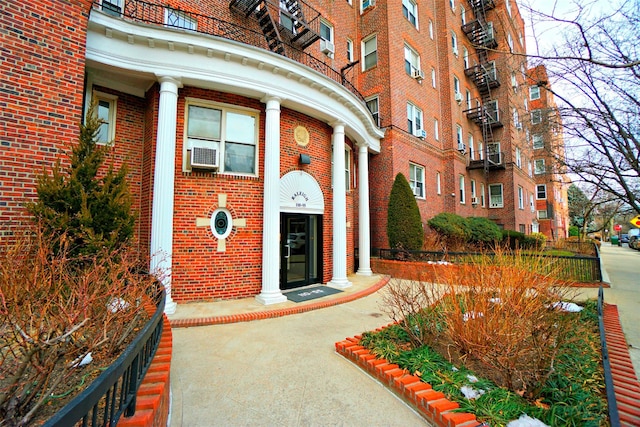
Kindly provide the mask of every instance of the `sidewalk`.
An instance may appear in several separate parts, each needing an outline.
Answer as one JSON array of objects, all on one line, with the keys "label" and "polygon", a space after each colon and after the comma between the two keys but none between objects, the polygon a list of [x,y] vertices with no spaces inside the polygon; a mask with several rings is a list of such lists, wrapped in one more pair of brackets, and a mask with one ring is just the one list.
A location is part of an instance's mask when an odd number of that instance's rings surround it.
[{"label": "sidewalk", "polygon": [[[362,425],[383,426],[429,426],[426,421],[385,387],[377,383],[357,367],[336,353],[334,343],[347,337],[385,325],[390,321],[379,308],[380,293],[375,293],[387,280],[381,276],[350,276],[353,286],[340,293],[304,303],[286,302],[271,306],[259,305],[253,298],[204,304],[181,304],[170,318],[173,325],[209,324],[198,328],[180,327],[173,329],[173,354],[171,370],[172,406],[170,417],[172,427],[227,426],[354,426]],[[337,305],[340,301],[355,298],[351,303]],[[309,311],[320,304],[328,307]],[[260,321],[242,321],[264,319]]]}]

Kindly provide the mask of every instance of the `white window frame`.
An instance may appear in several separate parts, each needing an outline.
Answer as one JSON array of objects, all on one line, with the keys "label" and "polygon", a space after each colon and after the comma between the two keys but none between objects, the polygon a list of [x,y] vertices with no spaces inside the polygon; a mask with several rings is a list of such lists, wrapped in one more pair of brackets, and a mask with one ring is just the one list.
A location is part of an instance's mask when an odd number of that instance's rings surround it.
[{"label": "white window frame", "polygon": [[520,210],[524,210],[524,191],[522,187],[520,186],[518,186],[518,207]]},{"label": "white window frame", "polygon": [[532,145],[533,149],[543,149],[544,147],[544,139],[542,134],[541,134],[535,133],[537,134],[533,134],[532,141]]},{"label": "white window frame", "polygon": [[435,119],[434,120],[434,137],[436,141],[439,141],[439,122],[437,118]]},{"label": "white window frame", "polygon": [[434,29],[433,22],[430,18],[428,22],[428,26],[429,36],[432,41],[434,38]]},{"label": "white window frame", "polygon": [[420,70],[420,56],[417,51],[410,47],[409,45],[405,44],[404,47],[404,51],[405,71],[408,75],[412,76],[414,71]]},{"label": "white window frame", "polygon": [[509,16],[511,17],[512,16],[512,12],[510,0],[505,0],[506,6],[507,11]]},{"label": "white window frame", "polygon": [[[193,31],[197,31],[197,20],[188,15],[186,12],[168,7],[165,7],[164,12],[164,25],[173,28],[179,28]],[[175,22],[172,24],[169,23],[171,18],[173,18]]]},{"label": "white window frame", "polygon": [[451,34],[452,51],[453,53],[456,57],[459,55],[458,46],[458,41],[456,33],[452,31]]},{"label": "white window frame", "polygon": [[[215,146],[218,151],[219,164],[218,169],[219,174],[238,176],[248,176],[255,177],[259,176],[259,162],[260,154],[259,149],[260,145],[258,140],[259,134],[260,114],[258,110],[193,98],[186,98],[184,117],[185,125],[184,124],[183,164],[183,171],[188,172],[190,171],[187,167],[188,150],[195,146],[199,147],[208,146]],[[189,136],[189,110],[190,106],[202,108],[212,109],[221,111],[220,128],[220,134],[218,139],[212,138],[193,136]],[[227,171],[225,157],[228,144],[240,144],[254,147],[254,157],[253,172],[231,171]],[[229,138],[227,124],[228,124],[227,117],[229,113],[249,116],[254,119],[254,131],[252,143],[234,141]]]},{"label": "white window frame", "polygon": [[516,147],[515,150],[516,166],[520,168],[522,168],[522,156],[520,147]]},{"label": "white window frame", "polygon": [[354,61],[354,47],[353,40],[347,38],[346,43],[347,57],[347,61],[350,63]]},{"label": "white window frame", "polygon": [[407,119],[408,131],[414,136],[419,130],[423,130],[423,113],[421,109],[414,104],[408,101],[407,106]]},{"label": "white window frame", "polygon": [[461,174],[460,176],[459,174],[459,192],[460,204],[466,204],[466,200],[465,181],[465,176]]},{"label": "white window frame", "polygon": [[508,33],[507,36],[507,42],[510,49],[510,52],[513,52],[514,50],[513,38],[512,37],[510,33]]},{"label": "white window frame", "polygon": [[[504,208],[504,199],[503,184],[498,183],[496,184],[489,184],[488,186],[490,203],[489,204],[489,208]],[[492,193],[492,189],[499,189],[499,194],[493,195]]]},{"label": "white window frame", "polygon": [[[92,91],[92,102],[96,102],[96,108],[95,113],[98,118],[100,118],[99,114],[100,104],[106,104],[108,111],[106,120],[101,118],[104,122],[100,125],[99,132],[96,136],[96,140],[97,144],[106,145],[111,143],[115,140],[116,132],[117,104],[118,96],[98,91]],[[106,129],[105,135],[103,137],[103,129]]]},{"label": "white window frame", "polygon": [[474,139],[472,134],[469,134],[468,137],[467,143],[469,152],[470,160],[474,160],[475,155],[474,144]]},{"label": "white window frame", "polygon": [[[324,19],[320,19],[320,35],[321,39],[331,43],[334,43],[334,28],[332,24]],[[323,27],[327,29],[328,31],[328,39],[327,37],[322,35],[323,31]]]},{"label": "white window frame", "polygon": [[469,53],[468,49],[464,46],[463,47],[463,60],[464,68],[467,69],[469,68]]},{"label": "white window frame", "polygon": [[441,174],[440,172],[436,172],[436,191],[437,195],[441,195]]},{"label": "white window frame", "polygon": [[476,198],[477,200],[477,190],[476,181],[472,179],[471,181],[470,179],[470,187],[471,195],[472,199]]},{"label": "white window frame", "polygon": [[467,88],[466,93],[466,99],[467,109],[471,109],[472,107],[472,102],[471,93]]},{"label": "white window frame", "polygon": [[432,68],[431,73],[432,87],[435,88],[437,87],[437,76],[435,68]]},{"label": "white window frame", "polygon": [[[423,166],[410,162],[409,167],[409,183],[415,197],[421,199],[425,199],[425,169]],[[418,194],[416,194],[416,190]]]},{"label": "white window frame", "polygon": [[534,162],[534,175],[538,175],[546,173],[545,164],[545,159],[535,159]]},{"label": "white window frame", "polygon": [[402,5],[403,15],[414,27],[418,28],[418,18],[417,3],[413,0],[402,0]]},{"label": "white window frame", "polygon": [[516,128],[516,130],[519,126],[520,122],[519,118],[519,114],[517,108],[513,107],[512,110],[512,117],[514,125]]},{"label": "white window frame", "polygon": [[454,75],[453,78],[453,82],[454,96],[460,94],[461,97],[460,85],[460,81],[457,76]]},{"label": "white window frame", "polygon": [[531,193],[529,194],[530,210],[532,213],[535,212],[535,208],[534,197],[533,193]]},{"label": "white window frame", "polygon": [[[380,96],[376,95],[365,99],[365,101],[366,105],[370,112],[371,112],[372,116],[376,122],[378,127],[380,127],[379,103],[379,97]],[[373,107],[372,109],[374,102],[375,104],[375,110]]]},{"label": "white window frame", "polygon": [[467,21],[466,16],[466,10],[463,5],[460,7],[461,23],[462,25],[466,25]]},{"label": "white window frame", "polygon": [[485,191],[485,185],[486,184],[482,183],[480,185],[480,196],[481,206],[484,207],[486,206]]},{"label": "white window frame", "polygon": [[518,88],[517,78],[516,73],[515,71],[512,71],[511,76],[511,82],[512,88],[514,92],[517,92]]},{"label": "white window frame", "polygon": [[531,124],[534,125],[542,123],[542,110],[540,109],[536,109],[531,111]]},{"label": "white window frame", "polygon": [[529,99],[532,100],[536,100],[540,99],[540,86],[536,85],[529,87]]},{"label": "white window frame", "polygon": [[[376,67],[378,62],[377,41],[377,33],[362,40],[362,70],[366,71]],[[366,58],[374,56],[375,61],[371,64],[367,66]],[[370,42],[375,43],[372,50],[371,47]],[[368,45],[370,50],[367,51]]]},{"label": "white window frame", "polygon": [[369,8],[375,6],[375,0],[361,0],[360,3],[360,12],[362,13]]},{"label": "white window frame", "polygon": [[464,145],[463,134],[463,129],[461,125],[457,124],[456,125],[456,136],[457,146],[458,148]]},{"label": "white window frame", "polygon": [[536,186],[536,200],[546,200],[547,198],[547,193],[546,184],[539,184],[537,185]]},{"label": "white window frame", "polygon": [[101,0],[100,3],[102,11],[110,15],[115,16],[121,16],[123,8],[123,0]]},{"label": "white window frame", "polygon": [[542,210],[538,210],[536,213],[538,219],[548,219],[548,213],[546,209]]},{"label": "white window frame", "polygon": [[352,189],[351,182],[351,175],[352,177],[351,169],[351,165],[352,151],[350,146],[346,145],[345,146],[345,191],[348,192]]},{"label": "white window frame", "polygon": [[451,10],[455,12],[456,7],[455,2],[455,0],[449,0]]}]

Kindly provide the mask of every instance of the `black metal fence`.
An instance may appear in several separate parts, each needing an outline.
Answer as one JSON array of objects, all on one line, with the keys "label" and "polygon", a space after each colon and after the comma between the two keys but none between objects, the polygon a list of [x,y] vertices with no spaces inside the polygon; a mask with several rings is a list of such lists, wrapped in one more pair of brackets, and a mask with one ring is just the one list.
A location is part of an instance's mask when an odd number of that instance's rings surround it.
[{"label": "black metal fence", "polygon": [[[167,6],[164,2],[156,3],[139,0],[124,0],[123,6],[107,7],[105,2],[95,1],[94,8],[101,10],[110,15],[123,18],[130,21],[161,26],[167,28],[180,29],[220,37],[268,50],[269,46],[264,34],[256,30],[210,16]],[[346,88],[362,102],[365,102],[364,97],[348,79],[339,71],[334,69],[325,62],[290,43],[284,43],[286,56],[325,75]],[[169,21],[166,18],[168,11],[177,18]]]},{"label": "black metal fence", "polygon": [[115,426],[122,415],[126,417],[134,415],[135,411],[137,391],[152,361],[160,342],[163,328],[163,315],[165,303],[165,293],[163,285],[157,282],[157,291],[154,296],[156,309],[150,320],[118,359],[85,389],[45,423],[44,427],[72,426],[76,425],[89,426]]},{"label": "black metal fence", "polygon": [[608,405],[610,427],[616,427],[620,426],[620,421],[613,381],[607,345],[604,325],[603,312],[604,294],[602,286],[600,286],[598,294],[598,302],[597,307],[602,357],[604,374]]},{"label": "black metal fence", "polygon": [[[543,258],[545,262],[538,263],[540,274],[554,274],[558,279],[582,282],[598,282],[602,280],[600,261],[599,257],[595,256],[584,256],[580,255],[572,256],[538,255],[531,255],[531,258],[539,257]],[[485,254],[462,252],[411,251],[395,249],[372,249],[372,256],[376,256],[382,259],[424,262],[430,262],[445,261],[457,264],[464,264],[471,263],[484,255],[493,256],[489,253]],[[525,257],[529,255],[521,254]]]}]

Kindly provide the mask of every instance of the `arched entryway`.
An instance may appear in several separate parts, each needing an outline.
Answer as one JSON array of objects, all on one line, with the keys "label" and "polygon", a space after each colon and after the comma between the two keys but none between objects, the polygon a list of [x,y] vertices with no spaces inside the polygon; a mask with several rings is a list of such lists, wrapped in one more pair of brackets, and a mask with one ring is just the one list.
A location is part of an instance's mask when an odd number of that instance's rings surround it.
[{"label": "arched entryway", "polygon": [[323,270],[322,259],[323,248],[322,243],[322,216],[324,212],[324,199],[322,191],[316,180],[308,173],[301,171],[292,171],[283,176],[280,181],[280,289],[287,289],[323,282],[322,274]]}]

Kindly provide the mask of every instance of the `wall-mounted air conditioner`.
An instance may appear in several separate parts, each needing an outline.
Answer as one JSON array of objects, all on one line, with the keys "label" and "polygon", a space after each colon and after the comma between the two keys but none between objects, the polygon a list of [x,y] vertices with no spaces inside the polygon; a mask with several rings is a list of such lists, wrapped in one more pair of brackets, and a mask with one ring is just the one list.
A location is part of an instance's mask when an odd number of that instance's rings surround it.
[{"label": "wall-mounted air conditioner", "polygon": [[420,187],[416,186],[412,188],[414,196],[419,197],[421,197],[422,196]]},{"label": "wall-mounted air conditioner", "polygon": [[523,126],[522,127],[522,123],[516,123],[516,126],[515,126],[517,130],[522,130]]},{"label": "wall-mounted air conditioner", "polygon": [[418,129],[414,131],[414,136],[418,137],[422,139],[425,139],[426,137],[426,131],[422,129]]},{"label": "wall-mounted air conditioner", "polygon": [[329,41],[322,39],[320,41],[320,50],[325,54],[330,55],[328,54],[333,54],[335,51],[335,47],[333,43]]},{"label": "wall-mounted air conditioner", "polygon": [[362,0],[362,10],[364,10],[375,5],[375,0]]},{"label": "wall-mounted air conditioner", "polygon": [[456,102],[460,105],[463,100],[463,96],[462,93],[458,92],[456,92],[454,96]]},{"label": "wall-mounted air conditioner", "polygon": [[417,80],[423,80],[424,78],[424,74],[422,70],[418,69],[413,69],[411,74],[412,78],[416,79]]},{"label": "wall-mounted air conditioner", "polygon": [[471,204],[473,205],[477,205],[478,203],[478,198],[476,197],[471,197]]},{"label": "wall-mounted air conditioner", "polygon": [[463,143],[458,143],[458,151],[465,155],[466,152],[466,145]]},{"label": "wall-mounted air conditioner", "polygon": [[191,167],[199,169],[218,169],[219,165],[219,154],[217,149],[213,148],[191,147]]}]

